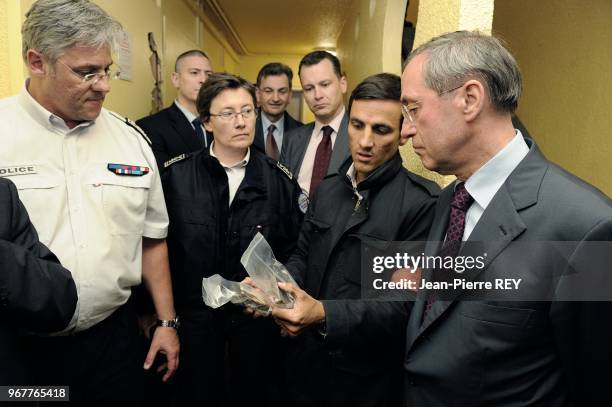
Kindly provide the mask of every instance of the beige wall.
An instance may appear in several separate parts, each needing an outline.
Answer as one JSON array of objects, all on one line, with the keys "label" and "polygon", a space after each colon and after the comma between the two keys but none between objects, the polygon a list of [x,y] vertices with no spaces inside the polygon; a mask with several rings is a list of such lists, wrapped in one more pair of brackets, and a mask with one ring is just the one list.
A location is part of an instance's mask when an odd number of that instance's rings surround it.
[{"label": "beige wall", "polygon": [[368,76],[384,71],[399,74],[401,67],[401,38],[406,7],[406,0],[356,0],[353,8],[351,8],[344,27],[338,39],[337,46],[338,54],[348,78],[349,92],[360,82]]},{"label": "beige wall", "polygon": [[[132,45],[132,57],[133,77],[131,81],[117,80],[112,82],[112,90],[107,98],[106,107],[132,119],[137,119],[149,114],[151,107],[151,92],[154,82],[149,63],[150,51],[148,47],[147,32],[153,32],[162,61],[163,84],[162,88],[165,106],[174,99],[176,92],[169,79],[177,55],[188,49],[200,48],[210,53],[213,64],[213,69],[223,71],[235,71],[237,61],[193,13],[184,0],[93,0],[121,23],[130,36]],[[26,76],[21,58],[21,44],[20,27],[24,17],[34,0],[0,0],[0,97],[7,96],[18,92]]]},{"label": "beige wall", "polygon": [[587,2],[579,0],[567,0],[562,2],[550,0],[532,1],[526,0],[496,1],[493,31],[505,39],[516,57],[524,75],[524,94],[519,105],[518,115],[548,158],[601,189],[610,196],[612,192],[612,167],[609,162],[612,155],[612,117],[610,112],[612,104],[612,31],[609,26],[612,19],[612,2],[608,0],[594,0]]}]

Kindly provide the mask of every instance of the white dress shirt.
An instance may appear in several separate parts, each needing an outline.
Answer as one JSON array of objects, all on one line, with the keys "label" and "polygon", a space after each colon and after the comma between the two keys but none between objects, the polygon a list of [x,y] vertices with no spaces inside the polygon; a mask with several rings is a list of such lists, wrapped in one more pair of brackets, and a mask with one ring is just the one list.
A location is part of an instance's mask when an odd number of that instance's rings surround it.
[{"label": "white dress shirt", "polygon": [[[308,195],[312,178],[312,174],[314,166],[314,162],[317,148],[323,137],[322,129],[325,125],[315,120],[315,125],[305,152],[298,176],[298,182],[302,190]],[[334,117],[328,125],[334,130],[331,135],[332,151],[345,113],[345,107]]]},{"label": "white dress shirt", "polygon": [[281,117],[281,119],[275,122],[271,122],[263,111],[261,111],[261,116],[262,124],[264,135],[264,146],[268,145],[267,144],[268,130],[271,124],[275,126],[275,130],[273,131],[273,135],[277,145],[279,152],[281,151],[283,139],[284,131],[284,116]]},{"label": "white dress shirt", "polygon": [[224,169],[226,173],[228,179],[229,195],[229,206],[232,203],[236,193],[245,176],[246,167],[250,159],[250,149],[247,149],[247,152],[243,159],[242,159],[236,163],[231,164],[227,164],[221,161],[214,153],[214,141],[212,141],[210,149],[210,155],[216,158]]},{"label": "white dress shirt", "polygon": [[495,195],[509,176],[529,152],[529,148],[525,142],[520,131],[516,129],[516,135],[507,145],[466,180],[465,187],[469,194],[474,198],[474,202],[470,207],[467,212],[464,232],[462,240],[467,240],[484,212]]}]

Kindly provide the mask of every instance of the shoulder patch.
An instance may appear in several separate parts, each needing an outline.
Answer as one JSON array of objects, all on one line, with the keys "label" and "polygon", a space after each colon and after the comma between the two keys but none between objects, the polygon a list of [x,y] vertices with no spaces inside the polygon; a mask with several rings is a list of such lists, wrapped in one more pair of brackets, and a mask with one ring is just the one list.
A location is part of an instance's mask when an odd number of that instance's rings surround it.
[{"label": "shoulder patch", "polygon": [[128,126],[137,132],[147,143],[151,147],[152,143],[150,139],[142,129],[132,121],[126,117],[123,117],[116,113],[112,111],[108,111],[111,115],[112,116],[121,121]]},{"label": "shoulder patch", "polygon": [[279,162],[277,162],[276,166],[283,172],[285,173],[290,180],[293,179],[293,175],[289,169]]},{"label": "shoulder patch", "polygon": [[175,157],[165,162],[164,163],[164,168],[166,168],[177,162],[179,162],[185,159],[187,156],[186,154],[182,154],[180,155]]}]

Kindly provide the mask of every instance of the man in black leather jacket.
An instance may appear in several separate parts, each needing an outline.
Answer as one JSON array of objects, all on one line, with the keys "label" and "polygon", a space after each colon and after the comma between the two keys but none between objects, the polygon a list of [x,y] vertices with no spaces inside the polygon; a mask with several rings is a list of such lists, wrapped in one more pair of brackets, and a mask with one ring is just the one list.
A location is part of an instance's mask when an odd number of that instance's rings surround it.
[{"label": "man in black leather jacket", "polygon": [[[362,242],[425,241],[433,218],[433,208],[440,188],[436,184],[412,173],[403,167],[398,148],[408,140],[400,137],[402,118],[400,103],[400,77],[390,74],[379,74],[367,78],[354,89],[349,100],[349,142],[351,157],[340,168],[338,174],[327,176],[317,190],[306,215],[296,251],[287,265],[301,287],[283,286],[298,299],[292,310],[274,309],[273,314],[286,334],[295,335],[306,330],[296,341],[288,361],[292,374],[291,392],[299,406],[396,406],[400,404],[402,375],[401,356],[404,329],[397,329],[397,325],[406,325],[407,309],[403,302],[374,302],[360,301],[362,292],[361,257]],[[334,342],[334,331],[341,328],[345,318],[389,318],[388,331],[397,333],[394,341],[361,343],[357,334],[351,344]]]}]

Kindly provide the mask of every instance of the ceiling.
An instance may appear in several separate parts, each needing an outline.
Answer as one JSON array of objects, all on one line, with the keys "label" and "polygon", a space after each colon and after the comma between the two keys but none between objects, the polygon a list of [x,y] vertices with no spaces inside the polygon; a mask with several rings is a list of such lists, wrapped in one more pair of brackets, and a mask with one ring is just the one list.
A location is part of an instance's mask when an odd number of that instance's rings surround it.
[{"label": "ceiling", "polygon": [[213,17],[212,21],[226,36],[237,53],[241,55],[263,55],[272,54],[303,55],[315,49],[335,49],[337,39],[342,30],[349,10],[355,0],[206,0],[199,2],[206,14]]}]

